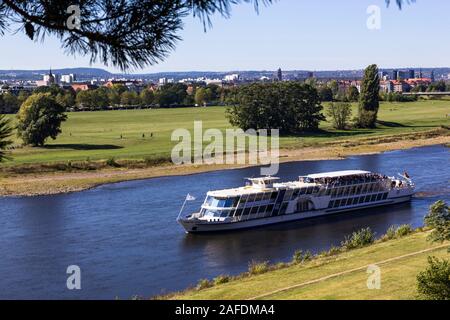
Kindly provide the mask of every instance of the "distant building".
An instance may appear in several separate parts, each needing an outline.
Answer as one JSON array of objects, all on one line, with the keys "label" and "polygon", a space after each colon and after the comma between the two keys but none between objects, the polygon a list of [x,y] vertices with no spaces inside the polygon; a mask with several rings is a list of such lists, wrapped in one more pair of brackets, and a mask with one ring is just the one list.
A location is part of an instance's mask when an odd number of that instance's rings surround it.
[{"label": "distant building", "polygon": [[394,80],[398,80],[399,76],[399,71],[394,69],[392,72],[392,78],[390,79]]},{"label": "distant building", "polygon": [[91,83],[74,83],[70,85],[74,91],[81,90],[81,91],[92,90],[98,88],[98,86],[90,84]]},{"label": "distant building", "polygon": [[50,86],[58,83],[57,78],[55,75],[53,75],[51,68],[49,72],[49,73],[43,76],[43,80],[39,81],[36,81],[36,85],[39,87],[40,86]]},{"label": "distant building", "polygon": [[231,75],[227,75],[224,77],[224,81],[229,82],[235,82],[240,80],[240,75],[238,74],[229,74]]},{"label": "distant building", "polygon": [[411,79],[414,79],[415,77],[415,70],[413,69],[411,69],[407,72],[409,72],[409,77],[407,78]]},{"label": "distant building", "polygon": [[394,92],[401,93],[405,92],[409,92],[411,88],[411,87],[406,81],[402,81],[396,80],[397,81],[392,81],[394,86]]},{"label": "distant building", "polygon": [[66,75],[61,75],[61,83],[66,84],[70,84],[74,82],[75,80],[76,82],[76,76],[73,74],[70,74]]},{"label": "distant building", "polygon": [[392,81],[384,81],[380,82],[380,91],[384,93],[390,93],[394,91],[394,82]]},{"label": "distant building", "polygon": [[433,69],[431,72],[431,77],[430,75],[431,81],[433,84],[435,81],[435,74]]},{"label": "distant building", "polygon": [[164,85],[168,83],[168,79],[166,78],[160,78],[158,82],[159,85]]}]

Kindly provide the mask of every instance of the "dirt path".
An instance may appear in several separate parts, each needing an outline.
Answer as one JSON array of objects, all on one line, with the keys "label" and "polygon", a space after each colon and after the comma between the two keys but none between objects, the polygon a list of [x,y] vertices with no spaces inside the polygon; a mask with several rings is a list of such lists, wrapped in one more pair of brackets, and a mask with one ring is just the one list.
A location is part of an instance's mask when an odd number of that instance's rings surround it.
[{"label": "dirt path", "polygon": [[[355,268],[332,274],[316,279],[305,282],[287,287],[279,289],[260,295],[247,299],[248,300],[255,300],[270,296],[279,293],[302,287],[324,281],[341,276],[349,274],[354,272],[366,270],[370,265],[366,265],[364,266]],[[395,257],[384,260],[370,264],[371,265],[380,265],[399,260],[413,256],[429,252],[448,247],[450,245],[446,244],[439,246],[435,247]]]}]

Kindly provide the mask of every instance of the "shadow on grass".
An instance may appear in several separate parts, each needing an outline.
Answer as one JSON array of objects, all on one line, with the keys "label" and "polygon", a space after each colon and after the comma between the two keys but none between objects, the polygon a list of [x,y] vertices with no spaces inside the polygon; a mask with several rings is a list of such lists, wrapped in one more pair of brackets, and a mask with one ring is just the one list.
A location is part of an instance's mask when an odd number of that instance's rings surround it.
[{"label": "shadow on grass", "polygon": [[387,121],[377,120],[377,124],[387,127],[412,127],[410,126],[395,122],[391,122]]},{"label": "shadow on grass", "polygon": [[51,145],[47,145],[43,146],[43,148],[48,149],[63,149],[84,150],[107,150],[122,149],[123,147],[121,146],[105,144],[101,144],[97,145],[93,144],[49,144]]},{"label": "shadow on grass", "polygon": [[293,134],[281,134],[281,137],[287,138],[285,137],[300,138],[302,137],[307,138],[305,137],[312,138],[330,138],[349,137],[361,135],[365,135],[370,134],[376,132],[372,130],[358,130],[352,129],[352,130],[330,131],[322,130],[307,132],[301,132]]}]

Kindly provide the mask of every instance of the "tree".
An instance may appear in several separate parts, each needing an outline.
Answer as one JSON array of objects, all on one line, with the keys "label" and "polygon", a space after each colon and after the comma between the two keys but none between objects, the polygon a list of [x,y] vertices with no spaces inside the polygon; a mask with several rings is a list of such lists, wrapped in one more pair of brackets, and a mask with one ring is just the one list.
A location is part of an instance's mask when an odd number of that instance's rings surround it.
[{"label": "tree", "polygon": [[251,129],[279,129],[281,133],[297,133],[310,130],[317,130],[320,122],[326,118],[321,114],[322,108],[318,94],[316,89],[306,84],[302,84],[297,82],[277,82],[275,83],[255,83],[240,87],[234,101],[236,104],[227,109],[227,117],[232,125],[240,128],[244,130]]},{"label": "tree", "polygon": [[153,104],[154,103],[154,99],[155,97],[153,91],[149,89],[144,89],[140,94],[140,98],[141,104],[145,106],[149,106]]},{"label": "tree", "polygon": [[67,117],[64,113],[64,107],[57,103],[53,97],[48,93],[38,93],[30,96],[22,105],[17,115],[18,124],[17,125],[18,136],[21,137],[25,144],[29,144],[35,146],[43,146],[48,137],[55,139],[60,132],[61,134],[61,123],[67,119]]},{"label": "tree", "polygon": [[358,126],[362,128],[374,128],[376,125],[378,109],[379,109],[379,101],[380,81],[379,77],[378,68],[375,64],[367,67],[365,70],[364,76],[362,81],[361,90],[359,101],[358,117],[357,122]]},{"label": "tree", "polygon": [[357,102],[359,99],[359,93],[358,88],[352,85],[348,88],[347,97],[348,101],[353,102]]},{"label": "tree", "polygon": [[195,101],[196,105],[201,106],[202,106],[206,103],[205,99],[206,95],[206,91],[205,88],[201,87],[200,87],[196,89],[195,96]]},{"label": "tree", "polygon": [[162,107],[166,107],[182,105],[187,101],[188,94],[187,93],[187,87],[185,84],[177,83],[169,83],[159,88],[155,95],[155,102]]},{"label": "tree", "polygon": [[18,100],[16,96],[9,92],[8,92],[4,94],[3,95],[3,112],[6,113],[15,113],[19,109]]},{"label": "tree", "polygon": [[450,207],[444,201],[440,200],[435,203],[431,206],[428,214],[424,219],[425,225],[433,229],[429,237],[430,240],[434,242],[442,242],[450,239]]},{"label": "tree", "polygon": [[32,40],[44,39],[49,35],[57,36],[66,52],[73,54],[90,55],[92,62],[99,60],[106,65],[111,64],[122,69],[151,65],[163,59],[180,39],[178,33],[182,28],[182,18],[190,13],[201,18],[204,24],[211,24],[209,17],[217,13],[227,17],[231,14],[231,5],[241,2],[254,2],[256,9],[259,2],[269,4],[273,0],[150,0],[130,1],[120,0],[116,1],[106,0],[26,0],[0,0],[0,35],[11,29],[18,24],[17,31],[23,32]]},{"label": "tree", "polygon": [[418,291],[424,298],[432,300],[450,300],[450,264],[448,260],[443,259],[441,260],[435,257],[428,257],[428,266],[426,270],[419,273],[417,277],[417,285]]},{"label": "tree", "polygon": [[318,91],[321,101],[325,102],[329,102],[333,101],[333,93],[331,89],[327,86],[321,86],[318,90]]},{"label": "tree", "polygon": [[124,105],[139,105],[140,103],[139,97],[136,92],[132,91],[126,91],[122,93],[121,98],[121,104]]},{"label": "tree", "polygon": [[350,103],[342,102],[337,102],[335,103],[331,103],[328,108],[327,110],[327,114],[332,120],[334,128],[341,130],[347,129],[346,128],[352,112]]},{"label": "tree", "polygon": [[12,133],[12,128],[10,125],[10,120],[6,118],[6,116],[2,114],[0,114],[0,162],[2,162],[6,159],[7,159],[5,152],[5,150],[12,142],[9,138]]}]

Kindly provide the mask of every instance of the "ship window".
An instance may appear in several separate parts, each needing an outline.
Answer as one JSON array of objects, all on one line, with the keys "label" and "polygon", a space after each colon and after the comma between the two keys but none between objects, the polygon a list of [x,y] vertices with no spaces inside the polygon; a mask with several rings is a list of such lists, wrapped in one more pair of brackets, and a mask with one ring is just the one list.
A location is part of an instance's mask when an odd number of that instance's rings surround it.
[{"label": "ship window", "polygon": [[306,189],[308,188],[301,188],[300,191],[300,195],[302,195],[306,194]]},{"label": "ship window", "polygon": [[363,202],[369,202],[370,200],[370,195],[369,195],[365,197],[365,201]]},{"label": "ship window", "polygon": [[283,200],[285,201],[289,201],[291,199],[292,191],[293,193],[292,189],[290,190],[288,189],[286,192]]},{"label": "ship window", "polygon": [[270,199],[271,195],[271,193],[269,192],[267,193],[265,193],[263,197],[263,201],[264,199],[265,201]]},{"label": "ship window", "polygon": [[340,200],[336,200],[334,204],[334,208],[339,207],[340,203]]},{"label": "ship window", "polygon": [[374,202],[376,199],[376,194],[375,194],[371,196],[371,200],[369,201]]},{"label": "ship window", "polygon": [[258,214],[263,213],[266,211],[267,206],[260,206],[259,209]]},{"label": "ship window", "polygon": [[334,202],[336,201],[332,200],[334,201],[330,201],[329,204],[328,208],[332,208],[334,206]]},{"label": "ship window", "polygon": [[247,202],[250,203],[254,202],[256,197],[256,194],[250,194]]},{"label": "ship window", "polygon": [[332,199],[333,198],[337,197],[336,196],[336,193],[337,189],[335,188],[333,188],[331,192]]},{"label": "ship window", "polygon": [[274,200],[276,199],[278,195],[278,190],[277,192],[273,192],[271,195],[271,198],[269,199]]},{"label": "ship window", "polygon": [[363,194],[367,191],[366,190],[367,185],[362,185],[361,188],[361,194]]},{"label": "ship window", "polygon": [[267,208],[266,212],[270,214],[273,210],[274,206],[274,204],[271,204],[267,206]]},{"label": "ship window", "polygon": [[355,189],[355,194],[357,195],[361,193],[361,186],[356,186]]},{"label": "ship window", "polygon": [[229,210],[224,210],[220,215],[220,217],[224,218],[229,216],[230,212]]},{"label": "ship window", "polygon": [[283,215],[284,215],[286,211],[288,204],[286,201],[284,204],[283,202],[282,208],[281,206],[280,213],[278,214]]},{"label": "ship window", "polygon": [[378,193],[376,200],[379,201],[381,200],[382,196],[381,192],[379,195]]},{"label": "ship window", "polygon": [[260,193],[256,194],[254,201],[257,202],[261,201],[263,197],[264,194],[263,193]]},{"label": "ship window", "polygon": [[243,214],[244,216],[249,215],[251,208],[249,207],[250,208],[245,208],[243,212]]},{"label": "ship window", "polygon": [[360,197],[358,203],[360,203],[360,204],[364,202],[364,197]]},{"label": "ship window", "polygon": [[251,214],[256,214],[258,211],[259,207],[258,206],[254,206],[251,211]]},{"label": "ship window", "polygon": [[235,217],[238,217],[242,215],[243,209],[237,209],[234,214]]},{"label": "ship window", "polygon": [[292,198],[293,199],[297,197],[299,195],[300,191],[299,189],[295,189],[293,193]]},{"label": "ship window", "polygon": [[387,199],[388,193],[384,193],[383,196],[383,200]]}]

